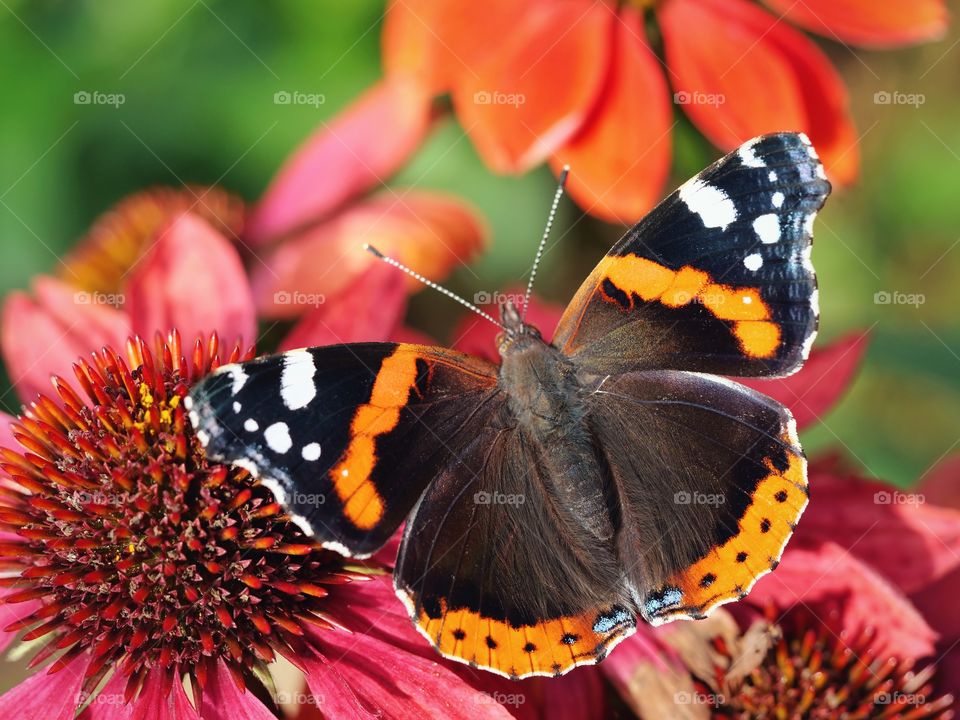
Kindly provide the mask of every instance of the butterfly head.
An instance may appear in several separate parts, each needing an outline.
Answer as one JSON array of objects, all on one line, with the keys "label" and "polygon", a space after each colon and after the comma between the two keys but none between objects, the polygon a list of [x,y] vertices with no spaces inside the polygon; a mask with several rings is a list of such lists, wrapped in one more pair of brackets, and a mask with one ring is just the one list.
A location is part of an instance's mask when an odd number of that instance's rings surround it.
[{"label": "butterfly head", "polygon": [[504,329],[497,337],[497,344],[500,355],[504,357],[509,353],[516,353],[534,344],[543,344],[542,336],[537,328],[524,322],[519,312],[513,302],[507,298],[500,306],[500,317]]}]

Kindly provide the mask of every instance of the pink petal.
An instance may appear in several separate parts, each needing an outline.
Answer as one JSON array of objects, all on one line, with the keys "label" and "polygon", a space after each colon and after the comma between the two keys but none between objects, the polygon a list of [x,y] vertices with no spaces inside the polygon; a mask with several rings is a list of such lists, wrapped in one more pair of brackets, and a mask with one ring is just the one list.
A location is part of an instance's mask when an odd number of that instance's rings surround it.
[{"label": "pink petal", "polygon": [[405,275],[384,263],[376,263],[368,268],[358,279],[355,287],[349,288],[310,311],[293,329],[280,346],[280,350],[365,341],[387,341],[399,326],[406,309],[407,284]]},{"label": "pink petal", "polygon": [[942,635],[941,645],[949,646],[957,642],[960,648],[960,615],[957,611],[956,600],[960,595],[960,570],[956,570],[912,594],[911,599],[925,618],[938,633]]},{"label": "pink petal", "polygon": [[180,680],[166,677],[162,671],[155,670],[148,674],[138,697],[131,703],[126,703],[124,695],[128,679],[125,675],[116,672],[81,715],[81,720],[199,720],[199,716],[187,697]]},{"label": "pink petal", "polygon": [[[3,598],[15,590],[11,588],[4,588],[0,593],[0,653],[6,650],[17,637],[21,631],[9,632],[3,632],[4,628],[27,617],[40,608],[41,604],[39,600],[10,604],[3,602]],[[23,541],[19,536],[0,537],[4,541]]]},{"label": "pink petal", "polygon": [[275,715],[269,710],[249,691],[241,691],[235,683],[233,677],[222,662],[217,661],[213,672],[209,676],[203,692],[203,700],[200,715],[204,720],[276,720]]},{"label": "pink petal", "polygon": [[402,720],[476,718],[511,718],[511,714],[496,699],[474,689],[438,661],[411,654],[362,632],[352,634],[333,631],[321,634],[325,655],[303,660],[309,689],[316,696],[319,709],[331,718],[369,718],[385,716]]},{"label": "pink petal", "polygon": [[12,433],[10,423],[14,421],[14,417],[0,411],[0,448],[5,448],[16,449],[19,445]]},{"label": "pink petal", "polygon": [[24,292],[13,292],[5,299],[0,320],[0,339],[9,374],[21,398],[29,402],[39,393],[51,394],[50,376],[55,373],[69,379],[73,377],[72,364],[78,358],[107,345],[121,347],[129,333],[129,322],[127,316],[113,307],[92,301],[92,296],[51,277],[39,276],[33,280],[34,299]]},{"label": "pink petal", "polygon": [[[409,191],[403,194],[384,193],[355,206],[332,219],[284,243],[253,268],[253,283],[258,307],[263,315],[273,318],[290,318],[299,316],[305,309],[291,300],[332,297],[354,287],[359,276],[372,265],[382,263],[363,249],[363,244],[368,243],[434,281],[440,281],[455,267],[468,264],[483,245],[486,234],[485,225],[472,208],[459,199],[430,192]],[[422,285],[409,277],[407,289],[422,289]]]},{"label": "pink petal", "polygon": [[[465,353],[485,358],[497,363],[501,360],[496,345],[496,337],[500,331],[495,325],[474,313],[465,313],[451,334],[451,346]],[[543,301],[533,296],[530,301],[526,322],[538,328],[546,341],[550,341],[564,309],[559,305]],[[483,302],[479,306],[495,318],[499,318],[499,309],[496,301],[509,298],[518,306],[522,304],[525,288],[517,286],[490,296],[491,302]]]},{"label": "pink petal", "polygon": [[773,398],[790,408],[800,429],[819,421],[822,416],[829,412],[845,393],[855,378],[868,345],[868,332],[850,333],[826,346],[815,348],[800,371],[789,377],[771,380],[737,378],[737,381]]},{"label": "pink petal", "polygon": [[240,257],[232,244],[203,219],[185,212],[159,232],[155,246],[136,268],[126,289],[134,330],[143,337],[152,338],[157,331],[165,334],[176,327],[188,345],[198,336],[217,331],[228,343],[239,337],[248,342],[255,341],[256,320],[251,292]]},{"label": "pink petal", "polygon": [[922,494],[909,492],[858,477],[852,473],[827,470],[826,464],[818,461],[810,466],[811,502],[800,523],[794,542],[809,548],[828,542],[846,549],[908,594],[912,593],[960,567],[960,511],[934,506]]},{"label": "pink petal", "polygon": [[848,637],[856,637],[868,627],[876,632],[872,645],[880,655],[889,654],[900,658],[916,660],[932,654],[938,636],[904,595],[868,566],[839,545],[827,541],[816,550],[789,546],[777,570],[761,578],[748,597],[747,602],[761,607],[769,603],[782,610],[801,604],[813,610],[819,618],[837,633],[846,632]]},{"label": "pink petal", "polygon": [[61,670],[51,675],[41,669],[0,697],[0,717],[6,720],[72,720],[82,699],[81,692],[84,676],[89,660],[87,656],[81,655]]},{"label": "pink petal", "polygon": [[261,244],[328,216],[355,196],[383,184],[407,159],[419,145],[429,128],[430,112],[429,97],[421,86],[408,78],[393,76],[375,85],[329,123],[325,123],[299,147],[285,163],[254,210],[247,226],[246,237],[254,244]]},{"label": "pink petal", "polygon": [[943,459],[922,477],[918,490],[923,496],[927,502],[946,507],[960,509],[960,454],[956,454]]}]

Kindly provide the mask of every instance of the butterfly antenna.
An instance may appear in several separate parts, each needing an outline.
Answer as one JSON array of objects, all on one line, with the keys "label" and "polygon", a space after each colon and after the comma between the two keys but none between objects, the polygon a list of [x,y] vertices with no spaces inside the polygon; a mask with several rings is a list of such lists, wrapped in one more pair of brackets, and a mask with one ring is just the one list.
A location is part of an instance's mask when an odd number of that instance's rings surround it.
[{"label": "butterfly antenna", "polygon": [[437,291],[454,300],[492,323],[502,330],[505,330],[504,326],[489,314],[460,296],[419,274],[393,258],[385,255],[374,247],[368,244],[363,244],[364,249],[379,259],[400,270],[425,285]]},{"label": "butterfly antenna", "polygon": [[569,172],[569,165],[565,165],[562,170],[558,181],[558,185],[555,194],[548,217],[545,229],[541,240],[532,266],[521,313],[521,320],[525,319],[537,271],[543,255],[546,243],[549,237],[561,197],[562,197]]}]

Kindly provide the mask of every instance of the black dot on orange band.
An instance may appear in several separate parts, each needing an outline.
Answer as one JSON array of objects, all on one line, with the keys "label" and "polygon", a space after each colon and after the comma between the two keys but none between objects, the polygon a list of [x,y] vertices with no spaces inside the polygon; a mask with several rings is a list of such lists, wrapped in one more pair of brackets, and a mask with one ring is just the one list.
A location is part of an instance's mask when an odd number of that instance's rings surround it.
[{"label": "black dot on orange band", "polygon": [[568,645],[572,645],[576,643],[579,638],[576,634],[566,633],[561,637],[561,643]]},{"label": "black dot on orange band", "polygon": [[458,628],[452,631],[453,637],[457,640],[463,640],[466,636],[466,632],[462,629]]},{"label": "black dot on orange band", "polygon": [[782,503],[786,501],[788,496],[787,491],[782,490],[775,493],[775,498],[778,502]]},{"label": "black dot on orange band", "polygon": [[742,563],[746,561],[748,557],[748,553],[742,551],[737,554],[736,559],[737,563]]},{"label": "black dot on orange band", "polygon": [[760,525],[760,529],[762,533],[766,533],[770,531],[771,523],[769,519],[764,518]]},{"label": "black dot on orange band", "polygon": [[717,579],[716,575],[712,573],[708,573],[702,577],[699,584],[703,588],[707,588],[711,586]]},{"label": "black dot on orange band", "polygon": [[497,647],[497,643],[492,637],[488,635],[485,640],[486,643],[489,649],[496,649]]},{"label": "black dot on orange band", "polygon": [[535,652],[537,648],[535,644],[531,642],[527,642],[523,647],[523,652],[530,653]]}]

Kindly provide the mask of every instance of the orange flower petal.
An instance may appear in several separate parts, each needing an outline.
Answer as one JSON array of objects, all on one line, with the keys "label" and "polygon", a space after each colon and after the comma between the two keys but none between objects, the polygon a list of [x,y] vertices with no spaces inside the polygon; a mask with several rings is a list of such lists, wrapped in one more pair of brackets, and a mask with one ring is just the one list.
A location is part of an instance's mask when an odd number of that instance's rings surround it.
[{"label": "orange flower petal", "polygon": [[394,77],[382,81],[369,90],[329,123],[325,123],[298,148],[279,171],[250,217],[245,236],[253,244],[262,244],[321,219],[356,196],[382,184],[403,164],[419,145],[429,128],[430,102],[421,85],[409,79]]},{"label": "orange flower petal", "polygon": [[762,133],[787,130],[806,131],[819,152],[832,179],[845,184],[857,176],[859,161],[856,132],[849,114],[847,94],[840,77],[813,42],[772,15],[743,0],[666,0],[658,12],[672,79],[677,92],[674,97],[697,126],[716,145],[730,151],[744,141]]},{"label": "orange flower petal", "polygon": [[34,297],[22,292],[10,293],[4,302],[0,322],[0,338],[9,375],[21,398],[31,402],[38,393],[51,394],[50,378],[53,373],[68,379],[73,377],[72,365],[78,358],[107,345],[121,347],[131,330],[126,314],[105,303],[111,300],[123,301],[122,297],[113,298],[78,290],[52,277],[40,276],[33,281]]},{"label": "orange flower petal", "polygon": [[[362,249],[367,242],[431,279],[440,280],[455,267],[469,262],[484,244],[487,229],[473,209],[460,200],[434,193],[409,191],[402,194],[384,193],[358,205],[280,246],[260,264],[253,267],[253,283],[257,306],[265,316],[276,318],[295,317],[310,309],[321,298],[332,298],[357,281],[358,276],[378,260]],[[410,277],[407,289],[423,287]]]},{"label": "orange flower petal", "polygon": [[474,74],[464,78],[454,90],[453,98],[458,117],[486,163],[496,172],[511,173],[523,172],[543,162],[581,128],[601,90],[609,64],[614,15],[605,5],[579,2],[559,2],[533,15],[525,25],[500,44],[497,53]]},{"label": "orange flower petal", "polygon": [[384,69],[388,73],[415,74],[433,93],[448,92],[461,78],[475,75],[483,64],[498,51],[505,37],[523,25],[537,6],[542,6],[553,0],[526,0],[522,3],[512,0],[486,0],[482,2],[461,2],[457,0],[392,0],[387,9],[381,38]]},{"label": "orange flower petal", "polygon": [[251,290],[238,253],[232,244],[204,220],[187,212],[173,221],[159,233],[153,249],[136,268],[126,288],[127,299],[134,331],[146,338],[152,338],[157,331],[165,334],[175,327],[186,341],[191,344],[195,338],[216,331],[229,343],[240,337],[248,343],[255,341],[256,322]]},{"label": "orange flower petal", "polygon": [[623,9],[616,25],[613,59],[604,90],[587,125],[565,146],[554,155],[551,165],[557,173],[564,164],[572,166],[567,189],[576,202],[589,213],[608,221],[628,224],[639,220],[657,201],[670,169],[672,110],[667,100],[669,90],[657,57],[646,43],[642,17],[633,9]]},{"label": "orange flower petal", "polygon": [[776,12],[802,27],[829,37],[861,45],[880,48],[891,47],[941,38],[948,26],[948,13],[944,0],[903,0],[892,2],[880,2],[876,0],[805,0],[801,3],[794,0],[763,0]]}]

